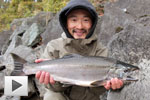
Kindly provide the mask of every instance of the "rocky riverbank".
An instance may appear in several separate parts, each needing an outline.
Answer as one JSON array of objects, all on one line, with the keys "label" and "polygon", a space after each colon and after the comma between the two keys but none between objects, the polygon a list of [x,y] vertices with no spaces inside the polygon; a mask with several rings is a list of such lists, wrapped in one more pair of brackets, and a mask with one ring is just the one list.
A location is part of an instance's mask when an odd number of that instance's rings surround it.
[{"label": "rocky riverbank", "polygon": [[[104,45],[108,47],[109,51],[109,57],[112,57],[122,61],[127,62],[131,64],[138,65],[141,63],[142,59],[146,59],[147,63],[150,59],[150,29],[149,31],[150,23],[150,7],[149,9],[150,1],[148,0],[116,0],[113,2],[108,2],[104,4],[104,12],[105,10],[104,16],[99,16],[98,24],[96,30],[99,39]],[[23,58],[29,62],[34,62],[34,60],[40,58],[41,55],[48,41],[55,39],[61,36],[62,30],[59,24],[58,19],[58,14],[54,14],[49,12],[41,12],[35,16],[27,18],[17,19],[12,22],[10,30],[6,31],[0,33],[0,50],[1,54],[0,59],[0,65],[6,65],[6,69],[0,72],[0,80],[3,80],[5,75],[9,75],[13,68],[13,64],[14,62],[10,54],[10,53],[14,53]],[[39,93],[39,98],[42,97],[44,92],[43,85],[40,85],[35,79],[31,77],[29,88],[29,97],[25,98],[32,99],[38,96],[34,96]],[[0,100],[20,100],[20,97],[8,97],[3,95],[4,83],[3,81],[0,81],[0,96],[1,96]],[[150,86],[147,86],[148,87],[143,89],[150,90]],[[143,81],[143,85],[148,83],[147,81]],[[109,94],[108,100],[111,100],[109,96],[114,96]],[[142,63],[141,67],[145,65]],[[146,98],[141,100],[148,100]],[[119,99],[122,100],[127,100],[125,99]],[[148,68],[145,70],[149,70]],[[146,66],[149,66],[148,64]],[[123,96],[123,91],[122,94]],[[105,99],[107,98],[102,98]],[[111,99],[114,100],[116,99]],[[139,100],[141,99],[136,99]]]}]

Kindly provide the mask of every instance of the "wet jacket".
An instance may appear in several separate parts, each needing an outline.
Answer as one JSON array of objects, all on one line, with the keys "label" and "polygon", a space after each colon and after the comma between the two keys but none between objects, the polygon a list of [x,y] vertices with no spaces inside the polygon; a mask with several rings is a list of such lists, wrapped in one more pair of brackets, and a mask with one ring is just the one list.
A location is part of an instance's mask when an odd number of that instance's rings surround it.
[{"label": "wet jacket", "polygon": [[[67,5],[66,7],[61,10],[59,17],[60,25],[61,25],[64,31],[64,32],[60,38],[53,40],[48,43],[42,56],[42,58],[47,59],[53,59],[60,58],[67,54],[71,54],[74,53],[79,54],[85,56],[107,56],[107,49],[98,41],[96,32],[95,34],[94,32],[97,22],[97,15],[95,10],[93,6],[86,0],[71,0]],[[81,8],[87,10],[91,14],[92,18],[92,27],[86,38],[87,39],[74,39],[69,33],[66,27],[66,17],[69,12],[76,8]],[[70,100],[100,100],[99,97],[99,95],[105,91],[104,87],[99,87],[91,88],[87,87],[73,86],[64,88],[59,82],[57,82],[53,85],[48,84],[50,85],[46,86],[56,92],[62,92],[69,97]]]}]

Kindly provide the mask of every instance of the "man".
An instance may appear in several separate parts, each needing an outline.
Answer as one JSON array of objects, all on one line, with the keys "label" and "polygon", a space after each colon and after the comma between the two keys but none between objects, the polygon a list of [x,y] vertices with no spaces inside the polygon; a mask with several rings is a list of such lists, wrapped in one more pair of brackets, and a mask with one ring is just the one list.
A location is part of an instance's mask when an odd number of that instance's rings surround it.
[{"label": "man", "polygon": [[[49,42],[43,54],[42,59],[37,60],[36,62],[38,62],[42,61],[46,59],[55,59],[60,58],[69,53],[74,53],[79,54],[85,56],[107,56],[107,49],[103,46],[99,42],[97,39],[97,35],[93,32],[96,26],[98,18],[95,10],[93,6],[86,0],[71,0],[64,9],[60,12],[59,19],[61,25],[64,31],[61,38],[56,39]],[[114,78],[109,81],[108,80],[104,86],[104,87],[99,87],[93,88],[87,87],[73,86],[64,88],[59,82],[55,82],[53,78],[50,76],[48,72],[40,71],[36,73],[36,77],[40,82],[41,83],[48,84],[49,88],[51,92],[47,92],[47,93],[51,94],[53,90],[54,92],[52,93],[63,93],[61,94],[57,94],[59,95],[57,99],[58,100],[66,100],[63,96],[63,94],[69,98],[71,100],[99,100],[99,95],[100,95],[107,89],[111,88],[115,90],[120,88],[123,86],[123,82],[120,80],[116,78]],[[48,96],[43,98],[45,98],[54,100],[51,95],[49,96],[45,95]],[[104,89],[105,86],[106,89]]]}]

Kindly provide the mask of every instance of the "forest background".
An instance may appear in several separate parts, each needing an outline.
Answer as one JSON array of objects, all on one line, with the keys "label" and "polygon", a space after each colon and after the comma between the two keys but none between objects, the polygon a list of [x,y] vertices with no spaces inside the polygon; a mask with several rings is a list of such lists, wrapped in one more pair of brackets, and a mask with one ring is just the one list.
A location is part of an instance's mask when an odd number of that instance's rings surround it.
[{"label": "forest background", "polygon": [[[8,30],[10,27],[11,22],[15,19],[29,17],[33,16],[42,11],[47,12],[51,12],[56,13],[62,9],[70,0],[0,0],[0,32],[6,30]],[[107,0],[89,0],[96,8],[98,14],[102,16],[104,12],[103,10],[104,6],[103,7],[104,2],[109,1]]]}]

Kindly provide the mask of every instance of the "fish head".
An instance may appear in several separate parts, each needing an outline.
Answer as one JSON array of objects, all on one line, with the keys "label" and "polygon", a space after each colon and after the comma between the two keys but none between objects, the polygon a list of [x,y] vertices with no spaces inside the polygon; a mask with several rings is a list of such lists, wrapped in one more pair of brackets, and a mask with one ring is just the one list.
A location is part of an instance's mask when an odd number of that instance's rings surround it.
[{"label": "fish head", "polygon": [[119,61],[117,61],[116,66],[120,68],[121,69],[123,69],[125,73],[130,72],[137,71],[135,70],[140,70],[138,66],[136,66],[126,63]]},{"label": "fish head", "polygon": [[109,80],[112,78],[116,78],[116,77],[120,79],[126,81],[130,81],[128,82],[133,81],[137,81],[137,76],[133,74],[139,71],[139,67],[129,64],[119,61],[118,60],[116,64],[114,64],[114,65],[109,71],[109,73],[107,77],[108,81]]},{"label": "fish head", "polygon": [[125,81],[126,82],[137,81],[138,79],[137,80],[137,75],[134,73],[136,73],[140,70],[138,66],[136,66],[122,62],[118,62],[117,65],[117,67],[119,67],[116,71],[118,78],[119,78]]}]

